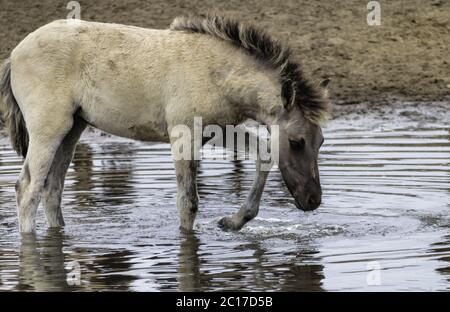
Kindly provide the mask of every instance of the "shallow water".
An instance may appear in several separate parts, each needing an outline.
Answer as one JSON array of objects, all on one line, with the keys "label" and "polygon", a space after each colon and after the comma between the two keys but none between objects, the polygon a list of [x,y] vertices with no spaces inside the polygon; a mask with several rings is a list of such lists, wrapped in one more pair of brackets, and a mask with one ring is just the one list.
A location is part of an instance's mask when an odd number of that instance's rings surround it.
[{"label": "shallow water", "polygon": [[142,143],[120,139],[87,135],[81,140],[67,177],[63,211],[67,226],[61,231],[47,231],[42,210],[38,214],[38,235],[21,237],[17,232],[14,186],[21,164],[5,140],[0,140],[0,290],[155,290],[159,291],[254,290],[313,291],[450,290],[450,125],[445,121],[423,122],[420,113],[416,121],[387,122],[385,115],[362,118],[340,118],[330,123],[324,131],[326,139],[320,158],[321,178],[324,192],[323,205],[314,212],[305,213],[296,209],[278,171],[271,172],[264,194],[259,216],[238,233],[223,232],[216,225],[220,218],[235,211],[243,200],[252,182],[254,167],[251,161],[222,161],[207,159],[202,161],[198,180],[201,203],[194,236],[179,234],[175,203],[176,189],[174,173],[168,145]]}]

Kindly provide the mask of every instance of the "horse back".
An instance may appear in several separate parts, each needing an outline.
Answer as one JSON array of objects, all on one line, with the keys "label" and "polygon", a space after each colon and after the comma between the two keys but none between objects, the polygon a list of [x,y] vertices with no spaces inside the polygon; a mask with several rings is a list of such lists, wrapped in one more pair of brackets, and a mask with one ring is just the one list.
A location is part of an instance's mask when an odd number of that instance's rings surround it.
[{"label": "horse back", "polygon": [[262,95],[258,93],[262,85],[266,93],[275,83],[275,75],[269,72],[250,56],[230,44],[202,34],[193,34],[177,31],[148,29],[122,25],[80,21],[58,20],[44,26],[27,36],[14,50],[11,57],[19,81],[36,86],[43,83],[58,88],[70,95],[82,118],[92,125],[112,134],[147,141],[168,141],[167,130],[176,124],[190,122],[195,115],[205,118],[205,124],[215,123],[224,124],[237,123],[246,116],[241,113],[245,105],[252,105]]}]

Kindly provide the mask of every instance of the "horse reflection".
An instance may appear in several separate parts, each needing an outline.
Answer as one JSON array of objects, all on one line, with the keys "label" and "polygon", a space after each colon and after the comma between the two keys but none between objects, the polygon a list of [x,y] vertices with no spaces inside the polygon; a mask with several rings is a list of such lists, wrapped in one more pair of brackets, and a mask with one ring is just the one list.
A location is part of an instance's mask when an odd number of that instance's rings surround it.
[{"label": "horse reflection", "polygon": [[[219,255],[214,260],[211,250],[201,250],[202,242],[196,235],[191,233],[184,236],[180,245],[178,264],[178,291],[202,291],[207,289],[236,290],[248,290],[250,286],[254,290],[301,291],[323,291],[322,282],[324,278],[323,265],[319,264],[320,260],[316,255],[317,251],[301,241],[302,246],[293,254],[289,255],[292,260],[286,261],[272,261],[270,252],[262,247],[261,243],[255,241],[247,244],[234,247],[233,252],[242,251],[252,255],[241,262],[232,261],[226,262]],[[217,273],[212,271],[216,269]]]},{"label": "horse reflection", "polygon": [[73,175],[74,183],[73,187],[74,191],[74,195],[77,203],[76,207],[83,208],[95,207],[97,198],[95,193],[88,192],[94,188],[93,173],[93,152],[92,148],[89,144],[83,143],[79,143],[76,148],[73,160]]},{"label": "horse reflection", "polygon": [[[91,291],[99,289],[129,290],[136,277],[128,275],[132,265],[126,260],[133,254],[127,250],[117,250],[101,253],[97,250],[83,249],[78,249],[67,256],[63,251],[67,237],[58,229],[49,229],[43,238],[38,238],[35,234],[23,235],[19,253],[19,273],[17,290],[50,291],[67,291],[80,290]],[[122,272],[122,274],[109,274],[112,272]]]},{"label": "horse reflection", "polygon": [[19,257],[19,282],[17,286],[18,290],[53,291],[66,291],[72,288],[67,281],[67,276],[64,265],[65,261],[65,257],[63,251],[63,235],[59,230],[49,229],[42,240],[39,241],[35,234],[23,235],[20,248]]},{"label": "horse reflection", "polygon": [[201,267],[200,260],[198,253],[200,244],[200,240],[193,234],[187,233],[184,240],[182,241],[180,245],[178,275],[179,291],[199,291],[203,290],[201,278],[200,267]]}]

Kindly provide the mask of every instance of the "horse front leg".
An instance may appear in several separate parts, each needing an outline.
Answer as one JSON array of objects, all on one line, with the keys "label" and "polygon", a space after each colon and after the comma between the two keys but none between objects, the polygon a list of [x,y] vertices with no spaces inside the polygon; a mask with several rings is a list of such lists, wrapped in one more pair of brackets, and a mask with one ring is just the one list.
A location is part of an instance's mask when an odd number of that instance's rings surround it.
[{"label": "horse front leg", "polygon": [[262,168],[261,160],[258,158],[256,162],[256,176],[251,189],[244,203],[241,207],[239,211],[231,216],[222,218],[219,222],[220,227],[225,230],[239,230],[248,222],[256,217],[259,211],[259,207],[263,190],[264,190],[265,184],[270,171],[271,165],[264,167],[264,171]]},{"label": "horse front leg", "polygon": [[194,222],[198,208],[199,199],[198,198],[196,177],[197,175],[198,160],[175,160],[175,167],[177,182],[177,207],[180,218],[180,229],[188,231],[192,231]]}]

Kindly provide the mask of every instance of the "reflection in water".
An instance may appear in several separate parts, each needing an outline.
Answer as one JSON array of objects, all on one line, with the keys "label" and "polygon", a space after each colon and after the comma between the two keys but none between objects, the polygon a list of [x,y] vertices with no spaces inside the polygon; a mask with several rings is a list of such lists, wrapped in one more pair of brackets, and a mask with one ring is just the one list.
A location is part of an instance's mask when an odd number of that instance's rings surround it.
[{"label": "reflection in water", "polygon": [[100,145],[100,154],[103,155],[102,160],[102,172],[99,172],[99,176],[98,183],[103,193],[104,203],[106,205],[120,205],[131,204],[133,201],[133,197],[129,195],[133,188],[132,178],[134,170],[133,165],[134,154],[133,144],[109,144],[109,145]]},{"label": "reflection in water", "polygon": [[35,235],[31,234],[25,235],[22,238],[19,255],[19,274],[17,290],[56,291],[64,291],[69,289],[66,279],[66,273],[64,265],[65,261],[65,257],[63,251],[63,234],[56,230],[48,230],[45,236],[42,240],[38,240]]},{"label": "reflection in water", "polygon": [[129,260],[134,254],[130,251],[125,249],[110,251],[105,251],[99,254],[98,251],[86,249],[88,250],[76,250],[81,256],[82,275],[81,278],[83,284],[83,288],[87,288],[90,290],[99,290],[107,288],[115,290],[129,290],[131,283],[138,278],[129,274],[131,268],[131,264]]},{"label": "reflection in water", "polygon": [[[446,264],[445,265],[436,269],[436,271],[442,274],[446,279],[449,283],[446,289],[450,289],[450,235],[446,235],[442,241],[432,244],[431,252],[442,256],[437,259],[442,262]],[[446,163],[447,167],[447,175],[450,180],[450,153]],[[443,225],[449,230],[450,228],[450,220],[447,219],[447,223]],[[450,128],[447,134],[447,140],[450,144]],[[449,193],[447,196],[450,198],[450,182],[447,189]],[[450,200],[447,204],[448,211],[450,211]],[[447,214],[447,218],[450,216]]]},{"label": "reflection in water", "polygon": [[201,263],[199,257],[199,248],[200,240],[193,234],[187,234],[180,244],[180,251],[178,255],[179,261],[178,273],[179,291],[203,291],[202,285],[208,285],[202,278],[200,269]]},{"label": "reflection in water", "polygon": [[[260,243],[254,242],[249,244],[237,246],[233,252],[249,254],[240,261],[221,262],[220,255],[204,250],[199,238],[194,234],[182,234],[180,248],[177,255],[162,260],[158,267],[164,263],[167,268],[176,267],[177,274],[176,283],[172,282],[172,277],[157,276],[156,280],[162,285],[161,289],[185,291],[204,291],[212,288],[221,290],[246,289],[251,286],[255,290],[269,289],[285,291],[297,290],[320,291],[324,276],[322,264],[308,262],[314,259],[316,251],[299,249],[292,264],[279,261],[275,264],[270,261],[270,251],[262,247]],[[99,290],[103,289],[120,290],[129,290],[134,289],[133,283],[146,277],[131,274],[134,264],[131,260],[136,256],[135,252],[124,249],[112,250],[95,250],[88,248],[76,248],[67,253],[63,253],[63,247],[72,240],[60,231],[52,229],[47,231],[45,235],[39,238],[34,235],[26,235],[22,238],[19,255],[19,269],[16,290],[55,291],[86,290]],[[151,250],[144,250],[145,253],[151,254]],[[154,271],[150,267],[145,270]]]},{"label": "reflection in water", "polygon": [[440,262],[440,267],[437,268],[436,271],[443,275],[449,283],[446,289],[450,289],[450,235],[448,235],[444,237],[444,241],[432,244],[432,247],[430,251],[431,253],[439,255],[438,259]]},{"label": "reflection in water", "polygon": [[[252,169],[245,168],[244,161],[236,159],[237,160],[230,160],[230,164],[232,165],[232,169],[228,170],[217,177],[223,180],[219,183],[226,185],[223,189],[227,196],[232,196],[238,199],[243,199],[246,195],[246,193],[251,185],[247,183],[253,179],[254,173]],[[205,159],[199,162],[197,183],[198,187],[198,192],[200,197],[214,194],[214,189],[216,185],[210,185],[211,172],[206,171],[203,168],[215,163],[215,161]],[[252,163],[251,161],[246,163]]]},{"label": "reflection in water", "polygon": [[[3,186],[0,181],[0,198],[3,198],[4,187],[1,186]],[[2,153],[0,153],[0,168],[3,168],[4,166],[2,162]],[[0,213],[0,222],[2,222],[2,219],[3,217]],[[0,125],[1,127],[1,123],[0,121]]]},{"label": "reflection in water", "polygon": [[[101,253],[87,249],[78,249],[67,255],[62,251],[67,238],[59,229],[49,229],[43,238],[39,238],[33,234],[22,235],[19,256],[19,266],[17,290],[54,291],[64,291],[81,289],[88,290],[104,289],[127,290],[131,282],[137,278],[126,274],[130,269],[130,263],[126,260],[132,253],[126,250],[110,251]],[[124,274],[117,273],[124,272]]]},{"label": "reflection in water", "polygon": [[[180,245],[178,275],[179,291],[204,291],[208,289],[232,290],[247,289],[251,284],[252,289],[259,290],[277,289],[283,291],[322,291],[323,266],[317,262],[321,259],[314,256],[317,252],[304,246],[296,252],[289,262],[271,263],[270,251],[265,249],[259,242],[253,242],[248,244],[236,246],[234,252],[249,254],[248,258],[244,258],[240,261],[233,261],[229,263],[223,262],[219,272],[215,272],[206,259],[201,259],[202,252],[206,258],[211,255],[205,250],[200,250],[201,243],[199,238],[193,234],[187,234],[183,239]],[[219,261],[220,254],[213,256]],[[312,264],[307,262],[314,261]]]},{"label": "reflection in water", "polygon": [[[81,209],[94,206],[96,202],[96,198],[95,193],[89,191],[94,189],[93,174],[93,153],[92,149],[89,144],[83,143],[79,143],[76,148],[73,161],[72,162],[73,173],[74,177],[73,181],[74,181],[72,188],[73,188],[73,194],[77,202],[77,206]],[[67,190],[64,195],[64,199],[67,195]]]},{"label": "reflection in water", "polygon": [[95,156],[101,163],[100,169],[94,168],[93,149],[89,144],[79,143],[76,149],[73,163],[75,196],[78,202],[81,207],[90,207],[99,205],[97,190],[102,191],[104,202],[101,204],[110,205],[119,205],[132,203],[132,199],[129,195],[133,188],[132,182],[133,170],[132,160],[134,155],[133,148],[124,144],[112,144],[103,146],[99,146]]},{"label": "reflection in water", "polygon": [[[237,198],[241,198],[246,195],[245,192],[249,189],[243,186],[243,182],[245,181],[245,176],[246,174],[250,174],[244,170],[244,162],[241,160],[235,159],[237,160],[232,160],[232,162],[234,166],[233,170],[231,171],[231,175],[230,179],[232,183],[230,190]],[[252,172],[252,176],[254,175]]]}]

